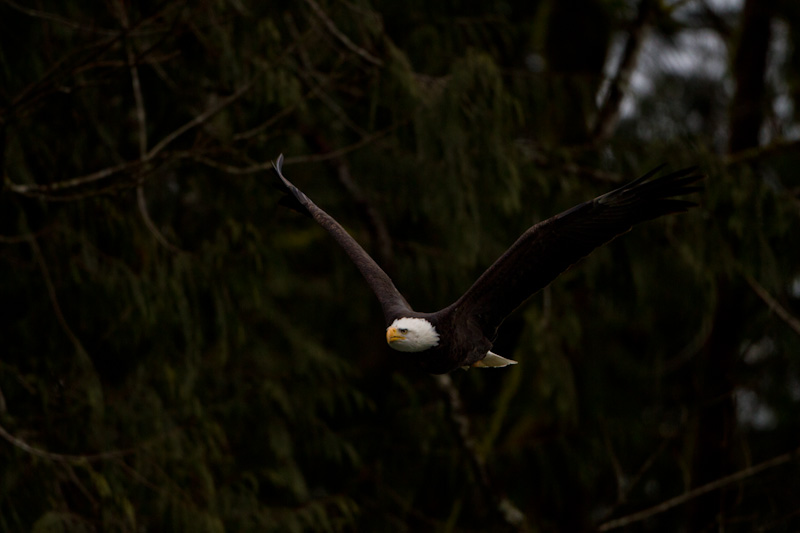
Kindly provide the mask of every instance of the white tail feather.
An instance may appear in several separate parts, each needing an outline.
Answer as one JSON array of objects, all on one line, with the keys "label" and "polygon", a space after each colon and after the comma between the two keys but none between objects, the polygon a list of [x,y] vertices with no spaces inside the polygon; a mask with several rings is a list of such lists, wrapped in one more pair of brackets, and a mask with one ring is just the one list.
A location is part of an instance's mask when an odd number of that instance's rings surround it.
[{"label": "white tail feather", "polygon": [[505,358],[494,353],[489,351],[484,359],[473,364],[472,366],[478,368],[497,368],[517,364],[516,361]]}]

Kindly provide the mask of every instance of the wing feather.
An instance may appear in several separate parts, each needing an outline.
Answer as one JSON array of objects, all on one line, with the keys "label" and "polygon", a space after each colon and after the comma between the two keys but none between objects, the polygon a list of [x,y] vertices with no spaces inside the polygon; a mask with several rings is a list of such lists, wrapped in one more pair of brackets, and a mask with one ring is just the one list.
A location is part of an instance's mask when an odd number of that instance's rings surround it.
[{"label": "wing feather", "polygon": [[347,253],[360,271],[380,302],[388,325],[398,316],[408,314],[411,310],[410,306],[394,285],[389,277],[369,255],[347,232],[337,221],[314,203],[282,174],[283,154],[272,164],[281,181],[283,191],[289,196],[282,199],[281,203],[311,217],[329,233]]},{"label": "wing feather", "polygon": [[457,312],[463,317],[469,316],[478,321],[486,336],[491,339],[500,323],[515,309],[532,295],[546,286],[565,270],[599,246],[628,231],[635,224],[671,213],[683,212],[696,203],[672,198],[700,190],[694,184],[704,177],[694,168],[683,169],[654,179],[661,166],[631,183],[572,208],[531,227],[493,264],[488,268],[457,302],[441,312]]}]

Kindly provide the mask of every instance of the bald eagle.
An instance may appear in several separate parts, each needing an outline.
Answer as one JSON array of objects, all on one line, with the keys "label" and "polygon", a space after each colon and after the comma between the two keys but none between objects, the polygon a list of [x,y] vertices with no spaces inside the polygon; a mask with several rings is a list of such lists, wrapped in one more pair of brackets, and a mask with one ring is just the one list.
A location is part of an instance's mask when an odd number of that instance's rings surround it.
[{"label": "bald eagle", "polygon": [[700,190],[695,184],[704,177],[691,168],[656,177],[662,166],[630,183],[536,224],[523,233],[511,247],[485,271],[465,293],[448,307],[432,313],[414,311],[389,277],[337,221],[316,205],[282,174],[283,158],[282,153],[273,165],[286,196],[284,203],[309,216],[329,232],[356,265],[380,302],[385,317],[387,342],[391,348],[405,353],[424,371],[435,374],[444,374],[461,367],[501,367],[517,363],[490,351],[499,327],[506,317],[532,295],[546,286],[565,270],[599,246],[630,230],[632,225],[668,214],[686,211],[696,203],[673,198]]}]

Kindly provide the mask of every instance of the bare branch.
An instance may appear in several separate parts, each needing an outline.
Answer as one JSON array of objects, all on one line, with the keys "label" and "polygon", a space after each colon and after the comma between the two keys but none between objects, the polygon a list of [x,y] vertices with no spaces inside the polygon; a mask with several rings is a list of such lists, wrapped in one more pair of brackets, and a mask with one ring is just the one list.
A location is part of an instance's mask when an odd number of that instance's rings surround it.
[{"label": "bare branch", "polygon": [[32,455],[53,461],[75,464],[113,459],[134,453],[133,449],[104,452],[95,454],[82,454],[78,455],[54,453],[33,446],[8,432],[3,426],[0,426],[0,436],[14,446]]},{"label": "bare branch", "polygon": [[[138,29],[155,20],[160,20],[170,4],[165,2],[163,8],[155,12],[147,18],[140,19],[126,29],[114,32],[103,39],[71,50],[52,64],[39,79],[29,84],[11,99],[11,105],[0,109],[0,123],[8,120],[8,116],[19,113],[18,109],[22,108],[25,104],[30,105],[50,93],[60,89],[56,80],[69,77],[84,69],[89,65],[98,65],[95,60],[111,49],[122,39],[135,33]],[[27,10],[8,0],[2,0],[7,4],[30,16],[36,16],[46,19],[57,19],[61,22],[67,21],[55,15],[50,15],[40,11]]]},{"label": "bare branch", "polygon": [[631,77],[636,67],[637,61],[644,42],[647,36],[655,6],[653,0],[640,0],[637,16],[628,35],[628,36],[616,75],[610,83],[603,102],[599,108],[592,137],[595,142],[600,142],[609,138],[616,127],[619,117],[621,103],[629,86]]},{"label": "bare branch", "polygon": [[[45,193],[73,188],[106,179],[120,173],[130,171],[135,169],[144,174],[149,171],[149,163],[177,138],[188,131],[202,124],[239,98],[251,88],[256,78],[249,81],[233,94],[221,100],[173,131],[167,135],[152,148],[146,152],[144,157],[134,161],[128,161],[82,176],[47,185],[23,185],[13,183],[9,178],[5,176],[5,184],[8,189],[19,194],[30,195],[41,195]],[[268,164],[265,168],[271,168]]]},{"label": "bare branch", "polygon": [[458,436],[458,440],[466,455],[471,468],[487,502],[494,502],[496,511],[508,525],[523,532],[527,529],[525,516],[506,496],[500,496],[493,484],[488,472],[484,459],[478,452],[476,442],[471,431],[469,419],[464,411],[459,392],[448,374],[433,376],[437,385],[444,395],[449,408],[450,420]]},{"label": "bare branch", "polygon": [[306,0],[306,2],[311,8],[314,13],[320,18],[331,33],[347,48],[369,62],[377,66],[383,66],[383,61],[369,53],[369,52],[353,43],[344,33],[342,33],[330,18],[314,0]]},{"label": "bare branch", "polygon": [[766,470],[792,461],[800,456],[800,447],[790,452],[778,456],[732,474],[718,479],[689,491],[679,496],[672,498],[650,508],[619,518],[605,522],[598,527],[598,531],[607,531],[626,526],[641,521],[685,503],[695,498],[745,479]]},{"label": "bare branch", "polygon": [[796,153],[800,148],[800,140],[796,140],[776,139],[768,144],[745,149],[725,155],[723,160],[726,165],[730,166],[756,162],[772,156],[777,155]]},{"label": "bare branch", "polygon": [[13,183],[6,176],[5,184],[8,189],[14,192],[25,195],[32,193],[44,193],[58,191],[63,189],[74,188],[107,178],[119,173],[131,170],[142,165],[141,161],[138,160],[134,161],[129,161],[113,166],[82,176],[46,185],[22,185]]},{"label": "bare branch", "polygon": [[24,7],[11,0],[3,0],[3,3],[15,10],[30,17],[57,23],[70,28],[92,33],[107,35],[117,35],[119,31],[113,30],[108,30],[91,26],[84,25],[55,14],[40,10]]}]

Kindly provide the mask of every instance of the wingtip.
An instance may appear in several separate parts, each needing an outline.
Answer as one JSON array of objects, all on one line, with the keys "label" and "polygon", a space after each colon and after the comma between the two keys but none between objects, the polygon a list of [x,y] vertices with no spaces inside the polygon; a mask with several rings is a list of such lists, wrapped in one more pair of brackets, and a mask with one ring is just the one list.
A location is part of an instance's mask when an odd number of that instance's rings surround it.
[{"label": "wingtip", "polygon": [[282,153],[278,155],[277,161],[273,161],[272,164],[273,167],[280,176],[282,173],[282,168],[284,160],[284,157]]},{"label": "wingtip", "polygon": [[284,161],[284,157],[281,152],[276,160],[271,163],[278,176],[279,180],[276,181],[275,186],[285,194],[279,201],[279,204],[305,215],[314,218],[309,209],[307,204],[314,204],[282,174],[282,168]]},{"label": "wingtip", "polygon": [[291,183],[282,173],[282,169],[284,161],[284,156],[281,152],[278,157],[277,160],[272,162],[272,166],[279,178],[281,183],[280,188],[286,192],[292,194],[293,185]]}]

